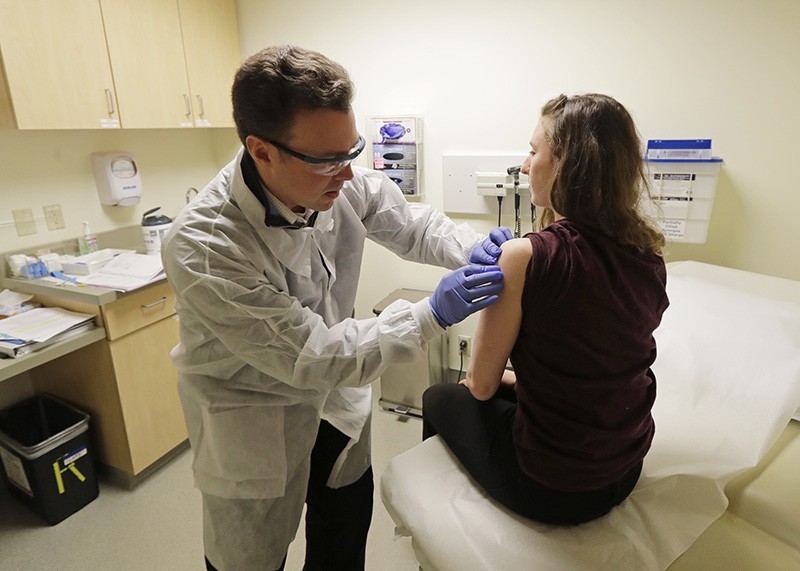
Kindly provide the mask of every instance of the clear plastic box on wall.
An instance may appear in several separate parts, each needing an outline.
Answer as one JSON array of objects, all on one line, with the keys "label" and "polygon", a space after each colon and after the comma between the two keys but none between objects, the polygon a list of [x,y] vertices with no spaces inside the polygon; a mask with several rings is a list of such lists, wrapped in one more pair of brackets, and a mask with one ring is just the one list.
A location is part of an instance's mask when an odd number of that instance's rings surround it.
[{"label": "clear plastic box on wall", "polygon": [[422,121],[420,116],[415,115],[397,116],[374,116],[370,118],[370,126],[372,149],[372,168],[383,172],[398,185],[405,196],[422,196],[421,184],[422,142]]},{"label": "clear plastic box on wall", "polygon": [[[705,243],[722,159],[710,156],[710,140],[674,141],[650,140],[648,144],[648,152],[644,162],[648,177],[653,210],[651,213],[656,217],[667,241],[690,243]],[[688,156],[701,156],[705,158],[684,159]],[[676,156],[682,158],[652,158]]]}]

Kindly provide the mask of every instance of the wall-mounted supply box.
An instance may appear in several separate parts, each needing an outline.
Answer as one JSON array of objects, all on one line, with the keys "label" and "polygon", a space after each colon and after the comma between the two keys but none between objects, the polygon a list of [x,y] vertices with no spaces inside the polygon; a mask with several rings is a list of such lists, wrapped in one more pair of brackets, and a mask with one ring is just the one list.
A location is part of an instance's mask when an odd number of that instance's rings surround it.
[{"label": "wall-mounted supply box", "polygon": [[138,204],[142,195],[141,175],[135,159],[131,154],[123,152],[92,153],[92,160],[93,172],[97,188],[98,196],[101,204],[111,206],[132,206]]},{"label": "wall-mounted supply box", "polygon": [[421,196],[422,138],[422,122],[421,117],[413,115],[406,116],[374,116],[370,118],[370,128],[372,148],[372,162],[371,167],[384,173],[399,186],[404,195],[411,196]]},{"label": "wall-mounted supply box", "polygon": [[704,243],[706,240],[720,167],[722,159],[714,157],[710,159],[690,160],[655,159],[645,161],[654,212],[665,238],[669,241],[689,243]]},{"label": "wall-mounted supply box", "polygon": [[657,219],[667,241],[690,243],[705,243],[722,159],[712,156],[712,139],[650,139],[648,143],[644,159],[652,202],[653,214]]}]

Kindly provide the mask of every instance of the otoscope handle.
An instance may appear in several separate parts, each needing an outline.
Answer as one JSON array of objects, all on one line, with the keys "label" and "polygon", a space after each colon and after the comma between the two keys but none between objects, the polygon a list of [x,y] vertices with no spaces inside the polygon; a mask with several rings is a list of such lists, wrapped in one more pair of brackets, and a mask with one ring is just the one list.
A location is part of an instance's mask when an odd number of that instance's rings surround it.
[{"label": "otoscope handle", "polygon": [[519,176],[521,169],[521,164],[507,168],[507,174],[513,177],[515,200],[515,238],[521,237],[520,201],[519,182]]}]

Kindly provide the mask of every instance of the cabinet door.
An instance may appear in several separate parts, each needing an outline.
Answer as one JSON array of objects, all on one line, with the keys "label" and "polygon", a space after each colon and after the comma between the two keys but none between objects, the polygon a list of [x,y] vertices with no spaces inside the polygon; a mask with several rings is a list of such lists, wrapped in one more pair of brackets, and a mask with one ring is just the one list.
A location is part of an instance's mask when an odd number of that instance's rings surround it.
[{"label": "cabinet door", "polygon": [[134,473],[129,450],[128,438],[110,352],[107,341],[103,340],[36,367],[29,372],[35,392],[52,394],[68,402],[90,415],[89,428],[97,460],[122,471]]},{"label": "cabinet door", "polygon": [[127,432],[134,475],[139,473],[188,438],[177,390],[177,371],[169,356],[171,349],[177,344],[179,336],[177,317],[168,317],[110,343],[110,349],[116,375],[118,391]]},{"label": "cabinet door", "polygon": [[230,94],[234,75],[241,62],[235,0],[178,0],[182,30],[185,56],[196,126],[227,127],[234,127]]},{"label": "cabinet door", "polygon": [[[97,0],[0,0],[0,47],[5,75],[7,97],[0,98],[1,116],[5,116],[4,124],[22,129],[90,129],[119,127],[111,70],[109,63],[100,9]],[[0,85],[4,78],[0,72]]]},{"label": "cabinet door", "polygon": [[176,0],[100,0],[109,54],[113,71],[123,128],[168,128],[193,126],[190,95],[187,78],[178,8]]}]

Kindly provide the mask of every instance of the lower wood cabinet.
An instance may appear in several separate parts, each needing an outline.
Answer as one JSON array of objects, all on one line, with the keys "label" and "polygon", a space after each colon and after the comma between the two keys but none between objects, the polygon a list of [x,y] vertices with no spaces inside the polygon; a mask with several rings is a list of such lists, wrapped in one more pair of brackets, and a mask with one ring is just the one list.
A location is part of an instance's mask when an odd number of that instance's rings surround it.
[{"label": "lower wood cabinet", "polygon": [[95,456],[101,462],[135,477],[187,440],[187,434],[177,391],[177,372],[168,354],[178,341],[178,322],[174,312],[174,296],[165,281],[123,296],[112,303],[98,307],[71,303],[69,309],[97,314],[107,331],[107,338],[38,367],[30,372],[36,392],[50,393],[76,405],[90,415],[90,429],[95,447]]}]

